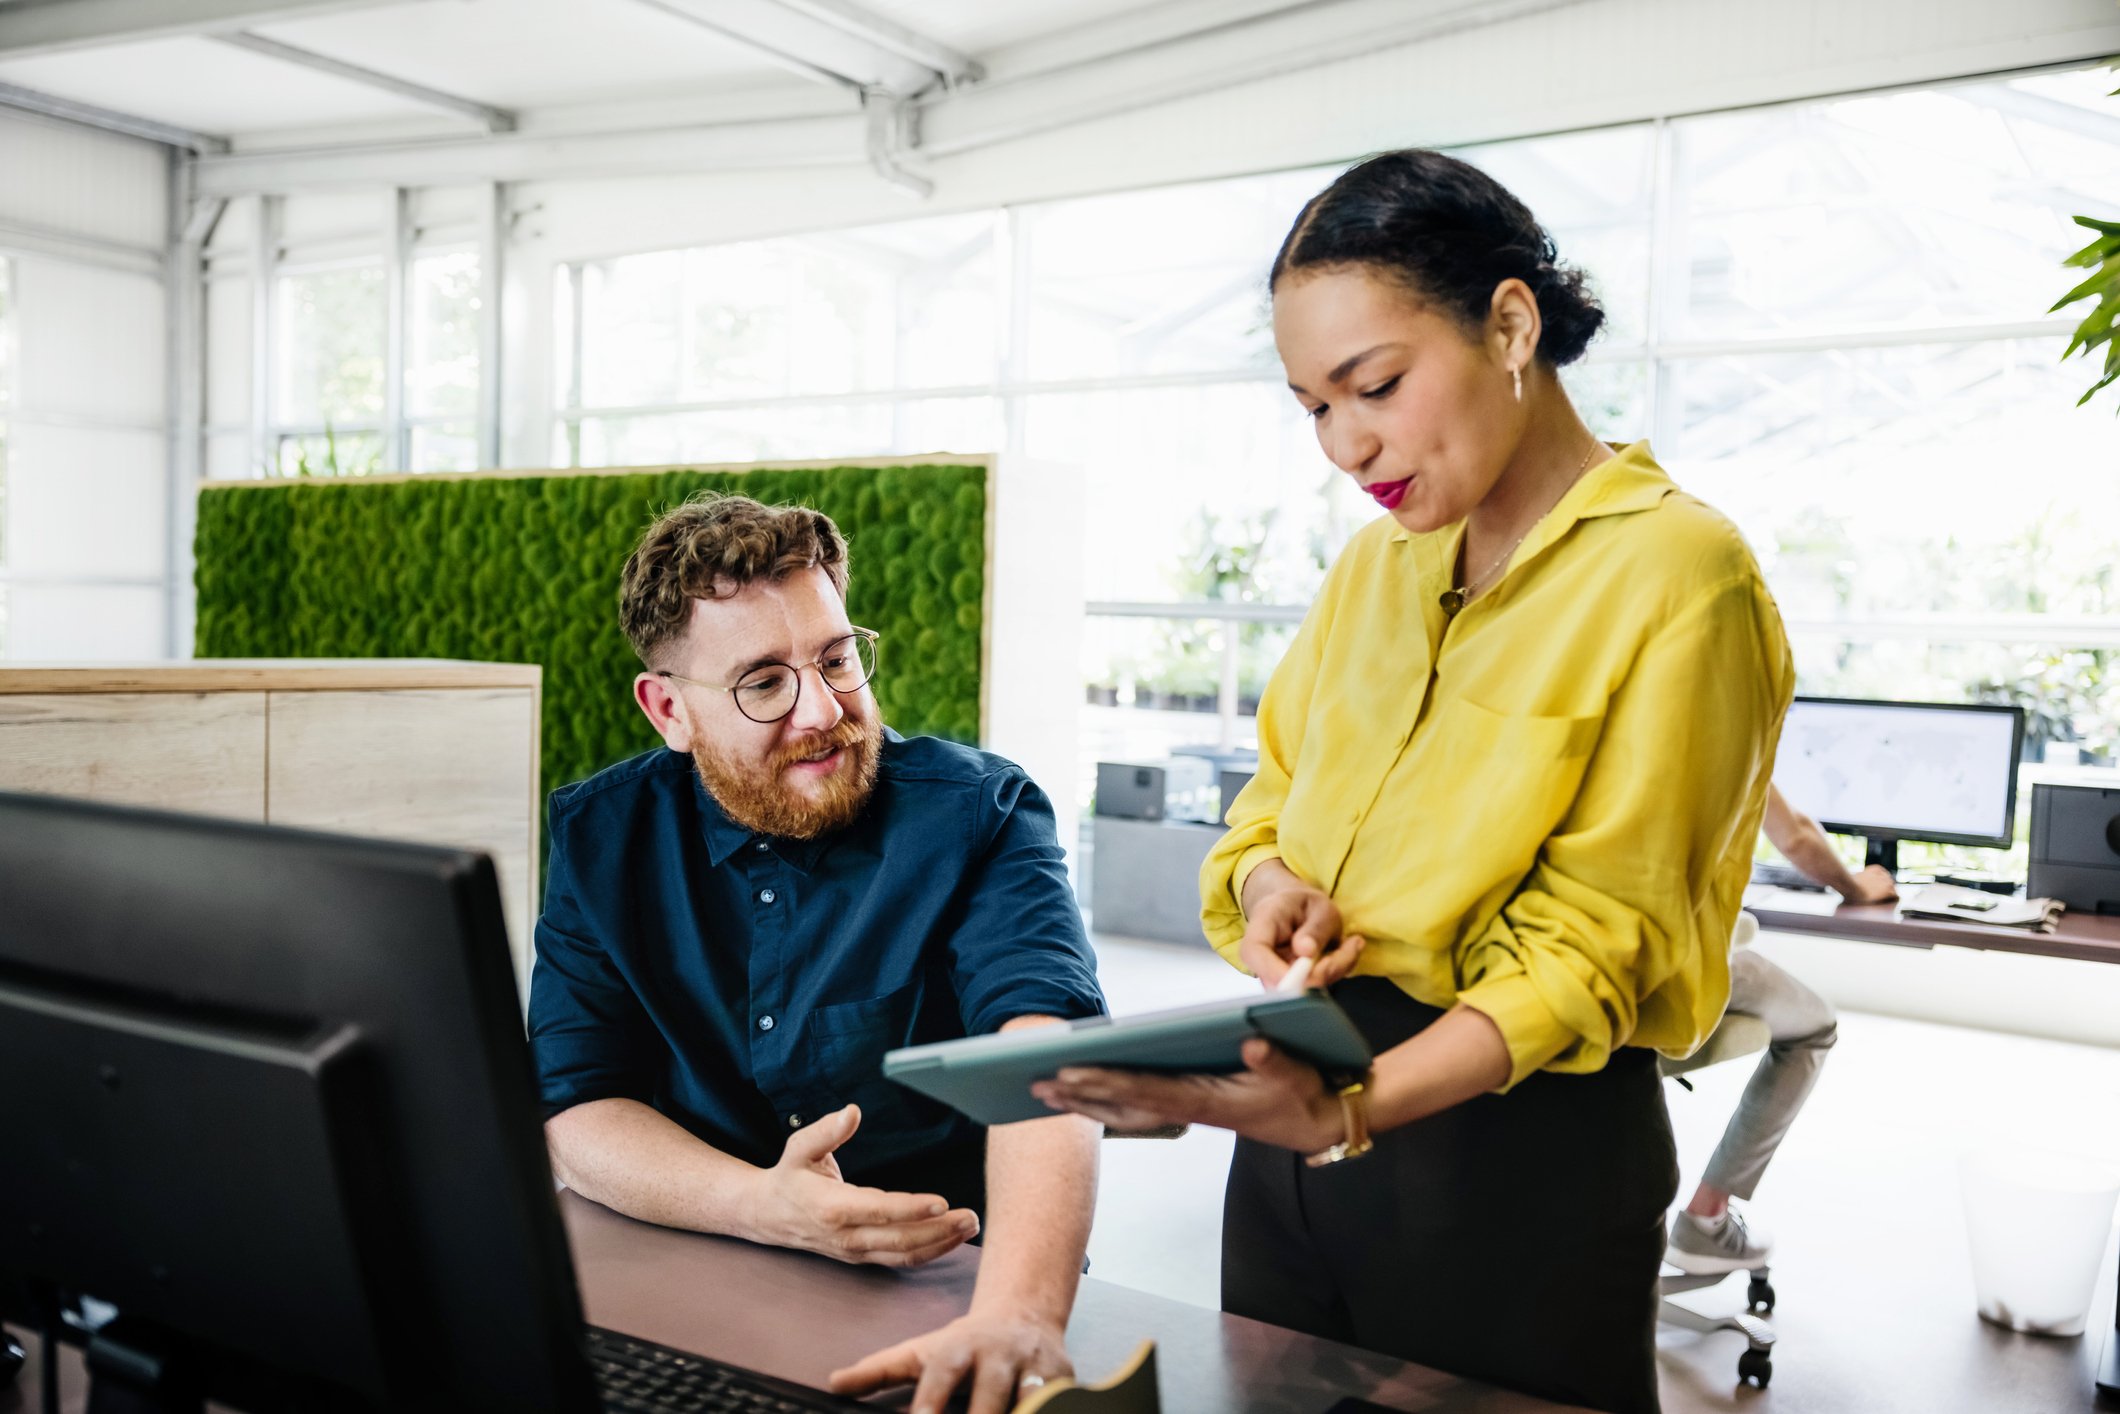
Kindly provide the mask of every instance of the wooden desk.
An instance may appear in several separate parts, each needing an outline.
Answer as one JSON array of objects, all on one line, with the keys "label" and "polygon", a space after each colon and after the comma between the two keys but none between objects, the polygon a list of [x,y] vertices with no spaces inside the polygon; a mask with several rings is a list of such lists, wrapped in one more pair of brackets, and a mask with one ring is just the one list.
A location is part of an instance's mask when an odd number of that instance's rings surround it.
[{"label": "wooden desk", "polygon": [[1961,922],[1900,918],[1894,904],[1841,904],[1827,912],[1823,905],[1831,896],[1795,891],[1755,887],[1746,891],[1744,907],[1757,918],[1762,930],[1825,936],[1924,948],[1941,945],[2120,964],[2120,917],[2069,912],[2062,916],[2055,932],[2046,934]]},{"label": "wooden desk", "polygon": [[[816,1387],[832,1372],[892,1343],[939,1327],[968,1309],[980,1254],[968,1246],[914,1272],[896,1273],[634,1222],[569,1192],[558,1200],[570,1238],[586,1317],[590,1322]],[[1169,1414],[1321,1414],[1345,1394],[1418,1414],[1564,1414],[1568,1407],[1276,1327],[1085,1278],[1068,1331],[1068,1349],[1082,1379],[1100,1379],[1115,1371],[1143,1338],[1156,1339],[1163,1409]],[[37,1348],[27,1341],[31,1360],[14,1389],[0,1389],[0,1414],[28,1414],[37,1409]],[[79,1352],[69,1347],[62,1355],[62,1410],[79,1414],[87,1400]],[[903,1394],[883,1399],[887,1407],[903,1406]]]},{"label": "wooden desk", "polygon": [[[1754,886],[1746,891],[1745,906],[1764,930],[1927,948],[1941,945],[2120,964],[2120,917],[2064,912],[2053,933],[2040,933],[1960,922],[1900,918],[1894,904],[1842,904],[1828,911],[1823,905],[1830,896]],[[2116,1329],[2108,1334],[2099,1366],[2098,1389],[2120,1396],[2120,1308],[2116,1308]]]}]

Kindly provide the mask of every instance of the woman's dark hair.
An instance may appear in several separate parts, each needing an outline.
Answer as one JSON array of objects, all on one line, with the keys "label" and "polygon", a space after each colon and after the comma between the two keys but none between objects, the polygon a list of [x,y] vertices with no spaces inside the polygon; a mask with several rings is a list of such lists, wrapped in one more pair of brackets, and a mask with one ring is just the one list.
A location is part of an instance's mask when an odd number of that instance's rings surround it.
[{"label": "woman's dark hair", "polygon": [[1555,243],[1525,205],[1494,179],[1470,164],[1431,150],[1408,149],[1371,157],[1344,172],[1304,207],[1276,257],[1269,278],[1270,292],[1292,271],[1353,265],[1377,268],[1475,331],[1485,326],[1495,288],[1510,277],[1522,280],[1535,295],[1543,327],[1537,356],[1556,368],[1578,360],[1606,317],[1579,269],[1557,264]]}]

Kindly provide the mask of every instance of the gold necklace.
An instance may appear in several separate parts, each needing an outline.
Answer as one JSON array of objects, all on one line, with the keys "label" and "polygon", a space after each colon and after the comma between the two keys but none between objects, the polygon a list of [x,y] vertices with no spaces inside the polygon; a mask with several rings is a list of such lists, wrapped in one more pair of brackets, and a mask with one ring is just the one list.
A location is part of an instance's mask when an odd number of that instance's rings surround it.
[{"label": "gold necklace", "polygon": [[1600,444],[1594,442],[1558,498],[1527,526],[1526,530],[1481,574],[1445,591],[1440,597],[1440,604],[1447,617],[1453,617],[1464,608],[1485,581],[1504,566],[1528,536],[1530,530],[1538,525],[1587,469]]}]

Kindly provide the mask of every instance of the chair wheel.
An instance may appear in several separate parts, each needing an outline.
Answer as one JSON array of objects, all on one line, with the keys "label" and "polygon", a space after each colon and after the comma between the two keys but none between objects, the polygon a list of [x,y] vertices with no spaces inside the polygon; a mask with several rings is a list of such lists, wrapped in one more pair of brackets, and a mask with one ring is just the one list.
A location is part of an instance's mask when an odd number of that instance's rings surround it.
[{"label": "chair wheel", "polygon": [[1764,1389],[1770,1381],[1772,1373],[1771,1355],[1765,1350],[1748,1349],[1739,1357],[1738,1368],[1740,1383],[1755,1382],[1759,1388]]},{"label": "chair wheel", "polygon": [[1750,1279],[1747,1295],[1747,1308],[1763,1314],[1772,1312],[1776,1302],[1776,1294],[1770,1281],[1757,1277]]},{"label": "chair wheel", "polygon": [[0,1390],[13,1383],[26,1361],[26,1351],[8,1333],[0,1330]]}]

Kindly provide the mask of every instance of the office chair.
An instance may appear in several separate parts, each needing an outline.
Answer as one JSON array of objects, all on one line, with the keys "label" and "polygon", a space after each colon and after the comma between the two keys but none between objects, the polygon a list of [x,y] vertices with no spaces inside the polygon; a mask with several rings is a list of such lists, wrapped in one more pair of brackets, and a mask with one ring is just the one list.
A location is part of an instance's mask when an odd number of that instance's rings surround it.
[{"label": "office chair", "polygon": [[[1772,1311],[1775,1301],[1768,1265],[1750,1270],[1745,1312],[1733,1316],[1707,1317],[1672,1299],[1676,1294],[1709,1288],[1725,1282],[1729,1273],[1695,1275],[1669,1270],[1660,1277],[1659,1323],[1701,1333],[1730,1329],[1743,1335],[1748,1343],[1738,1362],[1739,1382],[1754,1382],[1763,1389],[1771,1378],[1775,1331],[1761,1316]],[[1727,1013],[1708,1039],[1697,1052],[1681,1060],[1661,1059],[1661,1074],[1692,1088],[1682,1077],[1693,1071],[1764,1051],[1771,1040],[1770,1028],[1762,1018],[1740,1013]]]}]

